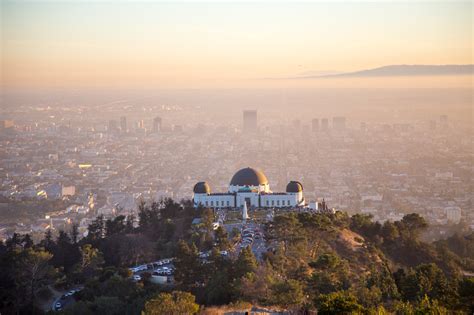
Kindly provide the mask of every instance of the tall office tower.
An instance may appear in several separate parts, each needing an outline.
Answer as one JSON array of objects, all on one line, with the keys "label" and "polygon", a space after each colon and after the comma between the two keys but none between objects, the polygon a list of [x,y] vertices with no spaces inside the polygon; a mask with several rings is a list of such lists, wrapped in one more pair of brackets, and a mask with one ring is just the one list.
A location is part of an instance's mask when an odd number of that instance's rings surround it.
[{"label": "tall office tower", "polygon": [[109,120],[108,125],[108,132],[110,133],[114,133],[118,131],[117,121],[115,120]]},{"label": "tall office tower", "polygon": [[253,132],[257,131],[257,111],[255,110],[244,110],[243,113],[243,132]]},{"label": "tall office tower", "polygon": [[328,119],[324,118],[325,119],[321,119],[321,130],[325,131],[328,130]]},{"label": "tall office tower", "polygon": [[344,117],[334,117],[333,120],[333,129],[336,130],[344,130],[346,126],[346,118]]},{"label": "tall office tower", "polygon": [[158,117],[158,116],[153,119],[153,133],[157,133],[161,131],[162,121],[161,117]]},{"label": "tall office tower", "polygon": [[125,116],[121,116],[123,117],[120,117],[120,128],[122,133],[126,133],[127,131],[127,121]]},{"label": "tall office tower", "polygon": [[145,129],[144,124],[144,120],[139,120],[138,123],[138,128],[141,129]]},{"label": "tall office tower", "polygon": [[312,121],[311,128],[312,132],[318,132],[319,130],[319,119],[312,119]]}]

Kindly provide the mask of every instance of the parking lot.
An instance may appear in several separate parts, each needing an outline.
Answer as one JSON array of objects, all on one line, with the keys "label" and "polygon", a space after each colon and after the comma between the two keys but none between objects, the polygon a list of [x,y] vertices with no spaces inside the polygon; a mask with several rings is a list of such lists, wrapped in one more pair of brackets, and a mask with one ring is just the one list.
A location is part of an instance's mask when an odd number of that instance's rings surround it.
[{"label": "parking lot", "polygon": [[[132,273],[133,273],[132,278],[135,281],[142,281],[142,273],[150,273],[154,277],[166,277],[166,282],[170,282],[174,273],[175,268],[173,264],[173,258],[167,258],[161,260],[129,268]],[[159,279],[162,280],[162,278]]]}]

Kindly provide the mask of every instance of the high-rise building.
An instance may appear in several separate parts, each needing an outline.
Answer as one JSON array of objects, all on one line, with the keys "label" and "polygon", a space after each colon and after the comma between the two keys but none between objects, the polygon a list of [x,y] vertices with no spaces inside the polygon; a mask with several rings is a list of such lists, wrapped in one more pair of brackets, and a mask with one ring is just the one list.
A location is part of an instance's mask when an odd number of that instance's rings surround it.
[{"label": "high-rise building", "polygon": [[319,119],[312,119],[312,121],[311,128],[312,132],[318,132],[319,130]]},{"label": "high-rise building", "polygon": [[108,132],[110,133],[114,133],[118,131],[117,121],[115,120],[109,120],[108,125]]},{"label": "high-rise building", "polygon": [[120,117],[120,128],[122,133],[126,133],[127,131],[127,121],[125,116],[121,116],[123,117]]},{"label": "high-rise building", "polygon": [[153,119],[153,133],[159,133],[161,131],[162,121],[161,117],[158,117],[158,116]]},{"label": "high-rise building", "polygon": [[333,120],[333,129],[336,130],[344,130],[346,127],[346,118],[344,117],[334,117]]},{"label": "high-rise building", "polygon": [[257,111],[255,110],[244,110],[243,113],[243,131],[246,132],[253,132],[257,131]]},{"label": "high-rise building", "polygon": [[324,118],[322,119],[321,120],[321,130],[325,131],[328,130],[328,119]]}]

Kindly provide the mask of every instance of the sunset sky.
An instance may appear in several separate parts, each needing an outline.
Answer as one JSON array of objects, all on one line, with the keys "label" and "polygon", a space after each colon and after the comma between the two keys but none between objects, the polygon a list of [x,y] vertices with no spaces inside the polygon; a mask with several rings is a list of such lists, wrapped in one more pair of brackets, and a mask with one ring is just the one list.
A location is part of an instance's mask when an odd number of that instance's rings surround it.
[{"label": "sunset sky", "polygon": [[417,3],[401,1],[353,2],[262,2],[258,3],[244,2],[231,3],[169,2],[142,1],[138,3],[130,1],[119,2],[105,1],[88,2],[76,1],[51,2],[19,1],[1,1],[2,87],[134,86],[181,87],[207,86],[214,87],[232,87],[307,73],[326,71],[351,71],[393,64],[472,64],[472,2],[447,1],[434,3],[425,1]]}]

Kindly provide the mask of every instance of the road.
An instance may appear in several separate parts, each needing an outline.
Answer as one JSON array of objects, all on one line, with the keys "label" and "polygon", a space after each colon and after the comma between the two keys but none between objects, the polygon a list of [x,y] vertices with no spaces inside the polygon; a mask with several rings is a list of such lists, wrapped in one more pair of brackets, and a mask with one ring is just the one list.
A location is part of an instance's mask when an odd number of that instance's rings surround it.
[{"label": "road", "polygon": [[66,293],[71,291],[72,290],[79,291],[83,289],[83,287],[75,287],[77,288],[73,288],[68,291],[63,292],[63,294],[54,300],[51,306],[51,309],[54,311],[60,310],[56,306],[57,303],[60,303],[61,305],[60,309],[63,309],[72,304],[76,301],[74,297],[74,295],[67,296],[65,295]]}]

